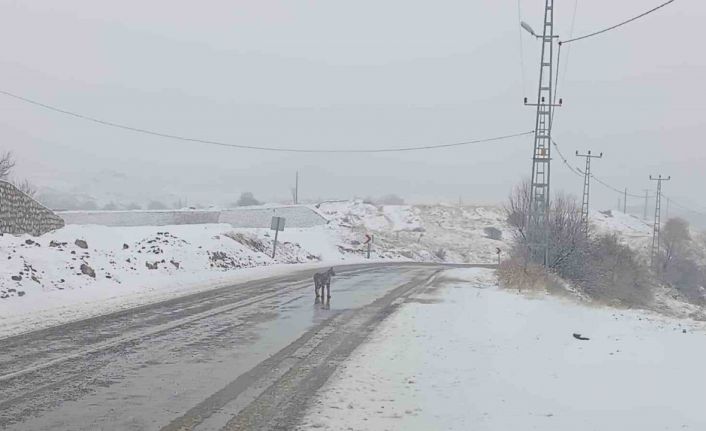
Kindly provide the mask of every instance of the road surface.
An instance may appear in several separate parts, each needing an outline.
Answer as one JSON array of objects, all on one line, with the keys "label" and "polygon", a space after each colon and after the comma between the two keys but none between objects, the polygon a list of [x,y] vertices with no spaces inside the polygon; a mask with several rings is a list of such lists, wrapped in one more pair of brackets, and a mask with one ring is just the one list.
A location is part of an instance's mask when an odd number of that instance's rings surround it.
[{"label": "road surface", "polygon": [[288,429],[297,421],[308,399],[366,336],[409,295],[421,288],[444,268],[438,265],[404,264],[356,265],[338,268],[332,284],[332,297],[329,303],[315,302],[310,271],[226,287],[0,340],[0,428],[10,430],[203,430]]}]

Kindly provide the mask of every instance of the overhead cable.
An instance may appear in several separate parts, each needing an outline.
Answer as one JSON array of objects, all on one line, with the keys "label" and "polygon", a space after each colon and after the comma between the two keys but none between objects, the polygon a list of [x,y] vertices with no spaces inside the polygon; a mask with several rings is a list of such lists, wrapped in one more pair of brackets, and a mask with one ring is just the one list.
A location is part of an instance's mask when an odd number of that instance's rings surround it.
[{"label": "overhead cable", "polygon": [[670,0],[656,7],[636,16],[612,26],[589,34],[559,42],[561,44],[566,44],[585,39],[613,30],[634,21],[639,19],[656,11],[674,2],[676,0]]},{"label": "overhead cable", "polygon": [[135,127],[101,119],[60,108],[0,89],[0,94],[37,106],[72,117],[110,127],[158,137],[185,142],[197,143],[241,149],[277,152],[304,153],[371,153],[404,152],[456,147],[503,140],[533,134],[534,131],[516,133],[480,139],[444,144],[390,148],[368,149],[325,149],[303,148],[268,147],[230,143],[208,139],[189,137]]}]

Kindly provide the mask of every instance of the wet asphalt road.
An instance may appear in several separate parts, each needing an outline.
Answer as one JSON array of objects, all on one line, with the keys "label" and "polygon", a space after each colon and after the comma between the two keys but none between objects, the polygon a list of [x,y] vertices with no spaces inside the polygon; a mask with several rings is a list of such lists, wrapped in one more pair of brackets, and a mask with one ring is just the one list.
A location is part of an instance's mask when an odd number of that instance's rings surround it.
[{"label": "wet asphalt road", "polygon": [[340,266],[333,282],[331,303],[315,303],[311,278],[313,271],[301,271],[292,275],[236,285],[0,340],[0,429],[17,430],[162,430],[288,429],[296,420],[307,400],[326,380],[335,368],[404,297],[423,286],[441,270],[441,266],[392,264]]}]

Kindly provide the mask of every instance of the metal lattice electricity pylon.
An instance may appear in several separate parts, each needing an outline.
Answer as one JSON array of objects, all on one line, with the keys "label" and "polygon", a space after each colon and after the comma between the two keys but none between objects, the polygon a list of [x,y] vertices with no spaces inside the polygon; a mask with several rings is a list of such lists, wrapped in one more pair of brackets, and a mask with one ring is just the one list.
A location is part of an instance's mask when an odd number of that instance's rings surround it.
[{"label": "metal lattice electricity pylon", "polygon": [[589,230],[589,205],[590,189],[591,167],[591,158],[602,158],[603,154],[602,152],[597,156],[591,154],[589,149],[586,154],[580,154],[576,150],[576,156],[580,157],[584,157],[586,161],[584,173],[584,179],[583,192],[581,216],[582,225],[586,236],[588,236]]},{"label": "metal lattice electricity pylon", "polygon": [[553,113],[553,108],[561,105],[561,98],[558,104],[554,104],[553,98],[554,54],[554,39],[558,38],[554,33],[554,0],[545,0],[545,9],[542,36],[536,34],[528,24],[521,22],[522,27],[535,37],[541,40],[542,45],[538,92],[536,103],[531,103],[525,98],[525,105],[536,106],[536,113],[530,197],[530,205],[527,228],[529,246],[533,256],[547,266],[549,257],[549,237],[550,187],[551,136]]},{"label": "metal lattice electricity pylon", "polygon": [[651,250],[651,265],[654,270],[655,264],[659,253],[660,243],[661,217],[661,201],[662,193],[661,195],[662,182],[671,180],[671,176],[663,178],[661,174],[657,178],[653,178],[650,174],[650,180],[657,181],[657,190],[655,198],[656,202],[655,209],[655,215],[653,229],[653,236]]}]

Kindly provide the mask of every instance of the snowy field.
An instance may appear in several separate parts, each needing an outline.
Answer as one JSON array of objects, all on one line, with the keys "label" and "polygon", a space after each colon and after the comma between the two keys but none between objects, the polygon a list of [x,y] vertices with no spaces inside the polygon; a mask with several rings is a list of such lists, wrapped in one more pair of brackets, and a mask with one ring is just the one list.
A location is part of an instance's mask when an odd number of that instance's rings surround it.
[{"label": "snowy field", "polygon": [[[642,430],[706,430],[703,390],[706,385],[703,360],[706,355],[706,331],[702,323],[667,318],[652,313],[589,307],[547,296],[532,298],[496,289],[492,271],[480,269],[454,270],[432,284],[430,289],[405,304],[382,324],[367,343],[358,348],[337,370],[309,408],[300,430]],[[578,340],[572,336],[577,332],[590,340]]]}]

